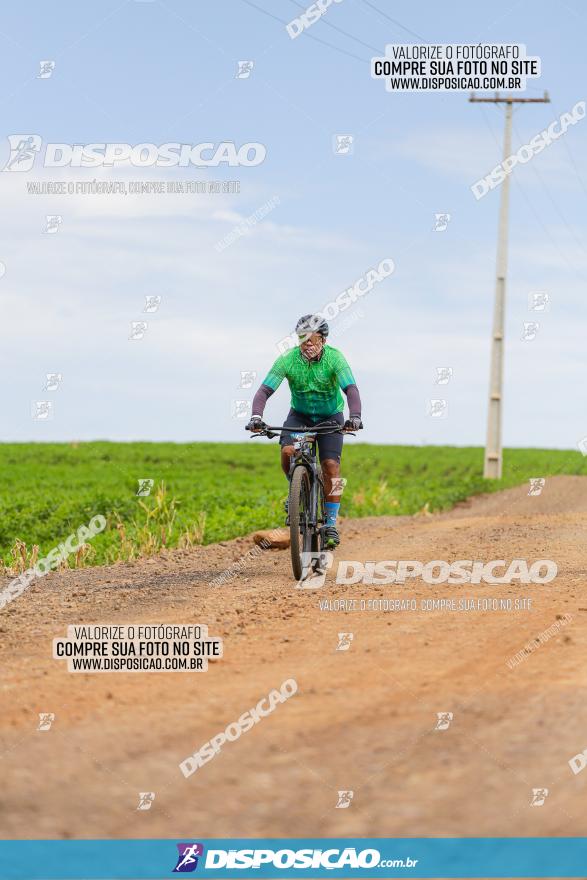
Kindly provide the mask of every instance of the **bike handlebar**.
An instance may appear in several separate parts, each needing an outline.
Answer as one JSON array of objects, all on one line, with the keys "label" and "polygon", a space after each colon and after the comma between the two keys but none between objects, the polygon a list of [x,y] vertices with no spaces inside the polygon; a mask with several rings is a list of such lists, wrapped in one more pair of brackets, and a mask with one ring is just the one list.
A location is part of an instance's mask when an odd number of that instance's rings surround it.
[{"label": "bike handlebar", "polygon": [[298,434],[299,433],[322,433],[320,434],[336,433],[347,434],[351,436],[356,436],[356,434],[348,430],[344,430],[343,426],[319,425],[306,427],[266,426],[260,431],[251,432],[251,440],[256,436],[265,436],[272,438],[282,433]]}]

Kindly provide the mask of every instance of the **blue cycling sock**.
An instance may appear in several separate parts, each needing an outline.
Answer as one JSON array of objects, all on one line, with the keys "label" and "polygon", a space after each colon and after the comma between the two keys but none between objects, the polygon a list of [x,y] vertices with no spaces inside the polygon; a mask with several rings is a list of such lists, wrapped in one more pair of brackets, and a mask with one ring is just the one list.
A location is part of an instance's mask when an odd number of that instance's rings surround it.
[{"label": "blue cycling sock", "polygon": [[336,526],[337,518],[340,506],[340,502],[325,502],[326,522],[326,526]]}]

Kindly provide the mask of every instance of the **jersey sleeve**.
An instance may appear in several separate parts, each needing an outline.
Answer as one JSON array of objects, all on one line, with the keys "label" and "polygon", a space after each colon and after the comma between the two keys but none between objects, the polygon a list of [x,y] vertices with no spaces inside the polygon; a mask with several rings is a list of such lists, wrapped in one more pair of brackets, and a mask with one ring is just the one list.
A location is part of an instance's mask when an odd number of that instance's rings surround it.
[{"label": "jersey sleeve", "polygon": [[285,358],[281,354],[276,360],[270,369],[262,384],[266,385],[274,391],[278,389],[281,383],[286,376]]},{"label": "jersey sleeve", "polygon": [[337,380],[341,388],[344,389],[350,385],[357,384],[349,365],[345,358],[340,351],[338,352],[334,361],[334,369]]}]

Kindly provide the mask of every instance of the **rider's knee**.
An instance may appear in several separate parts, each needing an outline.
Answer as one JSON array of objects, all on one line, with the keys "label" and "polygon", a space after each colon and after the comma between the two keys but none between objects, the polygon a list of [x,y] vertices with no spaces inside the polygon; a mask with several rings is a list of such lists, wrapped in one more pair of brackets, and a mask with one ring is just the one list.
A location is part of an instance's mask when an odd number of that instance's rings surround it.
[{"label": "rider's knee", "polygon": [[323,473],[327,475],[332,477],[337,476],[340,470],[340,462],[336,460],[332,459],[326,459],[321,461],[321,465]]}]

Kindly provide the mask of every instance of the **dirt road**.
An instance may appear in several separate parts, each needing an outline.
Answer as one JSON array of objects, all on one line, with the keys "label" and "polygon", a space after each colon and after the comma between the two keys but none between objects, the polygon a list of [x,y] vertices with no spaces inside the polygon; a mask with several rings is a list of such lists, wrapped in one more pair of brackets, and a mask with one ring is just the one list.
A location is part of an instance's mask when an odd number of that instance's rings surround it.
[{"label": "dirt road", "polygon": [[[585,835],[586,772],[573,775],[567,761],[587,747],[585,545],[587,518],[587,477],[549,478],[541,496],[528,498],[526,486],[481,499],[440,516],[345,520],[338,560],[552,559],[559,565],[557,579],[545,585],[429,585],[418,579],[401,586],[335,585],[332,571],[321,590],[299,590],[291,580],[288,551],[267,551],[220,588],[208,583],[252,547],[250,539],[170,554],[137,563],[48,575],[0,612],[2,710],[0,722],[2,836],[7,838],[329,836],[484,836]],[[224,657],[205,672],[72,674],[50,655],[53,637],[64,635],[68,623],[202,623],[224,640]],[[178,764],[290,677],[298,683],[299,692],[186,779]],[[430,598],[531,598],[530,611],[422,611],[419,603]],[[320,600],[416,598],[418,611],[320,611]],[[558,620],[561,630],[510,670],[505,662]],[[156,792],[150,810],[138,810],[139,792]],[[56,714],[49,731],[37,731],[41,711]],[[341,789],[355,792],[349,808],[335,808]],[[350,650],[337,650],[339,632],[353,632]],[[531,806],[534,789],[549,789],[542,806]],[[454,713],[447,729],[434,729],[442,712]],[[573,619],[561,626],[561,614]]]}]

